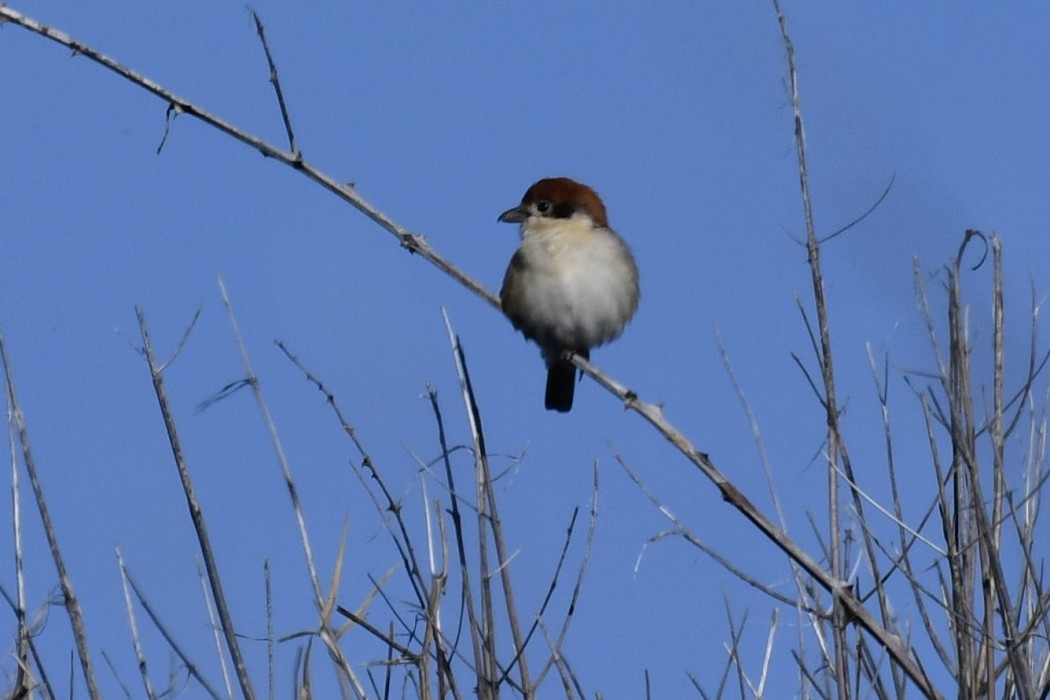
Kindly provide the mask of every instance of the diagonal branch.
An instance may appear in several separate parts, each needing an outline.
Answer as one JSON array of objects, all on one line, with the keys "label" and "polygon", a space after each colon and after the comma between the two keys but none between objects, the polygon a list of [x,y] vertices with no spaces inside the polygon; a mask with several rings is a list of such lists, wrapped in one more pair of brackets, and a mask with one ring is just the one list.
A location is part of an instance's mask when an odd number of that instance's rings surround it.
[{"label": "diagonal branch", "polygon": [[256,29],[266,57],[270,72],[270,81],[274,88],[289,144],[290,151],[297,159],[301,160],[302,156],[299,149],[282,88],[276,64],[272,54],[262,21],[257,12],[253,9],[251,13]]},{"label": "diagonal branch", "polygon": [[144,312],[140,306],[135,308],[143,344],[143,353],[148,366],[170,445],[201,551],[225,640],[244,697],[250,700],[254,694],[226,600],[217,563],[207,530],[202,508],[197,500],[165,389],[163,378],[155,355]]},{"label": "diagonal branch", "polygon": [[98,688],[92,663],[82,611],[60,548],[53,522],[51,518],[29,441],[28,430],[15,387],[13,375],[2,334],[0,334],[0,363],[3,367],[9,416],[17,431],[24,463],[40,516],[42,524],[60,582],[65,607],[70,620],[78,656],[89,696],[94,699],[102,697]]},{"label": "diagonal branch", "polygon": [[[663,416],[662,409],[655,404],[644,402],[636,394],[579,356],[572,356],[572,360],[578,368],[624,402],[626,408],[634,411],[666,438],[718,488],[723,497],[775,545],[810,575],[842,605],[850,619],[871,633],[924,694],[936,698],[938,694],[901,639],[881,625],[864,607],[847,583],[837,574],[828,572],[741,493],[714,464],[707,455],[700,451]],[[215,116],[101,53],[8,7],[0,5],[0,17],[69,48],[164,100],[177,113],[189,115],[301,173],[355,208],[395,238],[401,246],[425,259],[494,307],[499,308],[498,297],[433,249],[424,236],[410,232],[361,196],[352,185],[345,184],[318,169],[296,153],[279,148]],[[828,342],[825,337],[826,317],[821,311],[823,294],[818,304],[824,360],[823,373],[830,374]],[[828,414],[835,417],[833,397],[829,397]],[[806,220],[812,225],[810,211]],[[837,455],[837,448],[828,452]]]},{"label": "diagonal branch", "polygon": [[111,58],[63,33],[0,4],[0,19],[6,20],[73,50],[167,102],[170,110],[177,114],[187,114],[218,130],[301,173],[352,206],[396,238],[403,247],[427,260],[493,306],[499,308],[498,297],[434,250],[424,236],[410,232],[358,194],[353,185],[340,182],[303,159],[300,154],[282,149],[243,130],[166,89],[145,76],[135,72]]},{"label": "diagonal branch", "polygon": [[924,694],[931,698],[940,696],[910,654],[909,650],[900,637],[883,627],[861,603],[848,583],[827,571],[763,513],[721,472],[708,455],[699,450],[665,418],[661,407],[641,400],[635,392],[600,372],[588,361],[576,356],[573,362],[585,373],[623,401],[626,408],[635,411],[683,454],[720,492],[724,500],[735,508],[777,547],[801,567],[842,604],[851,618],[876,638]]}]

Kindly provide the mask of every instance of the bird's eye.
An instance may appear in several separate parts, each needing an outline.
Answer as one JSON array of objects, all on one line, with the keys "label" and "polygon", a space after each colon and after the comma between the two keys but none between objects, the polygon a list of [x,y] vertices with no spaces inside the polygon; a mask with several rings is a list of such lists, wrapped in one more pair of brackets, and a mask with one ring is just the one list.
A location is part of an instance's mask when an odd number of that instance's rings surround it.
[{"label": "bird's eye", "polygon": [[552,205],[550,201],[546,200],[540,200],[536,205],[537,211],[542,214],[545,214],[551,211]]}]

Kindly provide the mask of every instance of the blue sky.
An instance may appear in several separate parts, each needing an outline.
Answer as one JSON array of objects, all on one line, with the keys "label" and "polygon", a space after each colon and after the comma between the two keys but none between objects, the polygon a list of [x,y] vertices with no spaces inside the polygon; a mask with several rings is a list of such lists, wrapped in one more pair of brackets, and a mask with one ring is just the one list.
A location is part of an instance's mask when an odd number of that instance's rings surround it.
[{"label": "blue sky", "polygon": [[[772,604],[678,539],[645,544],[668,526],[615,463],[618,452],[692,529],[762,581],[791,593],[788,566],[677,452],[587,379],[569,416],[544,412],[542,362],[505,319],[331,195],[286,168],[185,116],[177,119],[159,156],[166,104],[39,36],[10,25],[0,28],[0,315],[41,476],[96,649],[114,657],[126,683],[137,683],[113,550],[115,546],[212,678],[218,679],[195,575],[195,545],[144,362],[133,309],[142,305],[162,356],[172,347],[199,306],[204,310],[190,341],[165,378],[243,634],[263,635],[263,559],[273,567],[279,634],[310,626],[310,592],[288,499],[253,401],[244,391],[201,412],[195,407],[242,373],[214,279],[224,278],[299,484],[322,573],[330,571],[344,517],[350,534],[340,601],[353,608],[397,557],[347,462],[356,454],[319,396],[271,342],[282,339],[332,390],[392,485],[418,511],[421,497],[415,456],[432,460],[439,452],[426,386],[438,389],[453,444],[469,440],[440,309],[446,308],[465,346],[491,452],[512,469],[498,486],[522,608],[532,610],[544,594],[573,507],[588,507],[594,462],[601,467],[601,514],[587,579],[566,652],[589,693],[637,698],[647,669],[660,697],[685,697],[688,670],[713,689],[724,662],[725,602],[748,619],[756,673]],[[598,365],[654,403],[764,509],[771,505],[750,430],[719,358],[716,328],[760,423],[791,531],[816,552],[805,512],[823,513],[822,413],[790,353],[815,366],[794,297],[811,302],[784,55],[774,11],[767,3],[376,4],[255,3],[266,25],[303,153],[494,290],[516,245],[516,231],[495,221],[540,176],[572,175],[603,194],[612,224],[635,251],[642,275],[643,305],[622,339],[592,355]],[[817,226],[827,234],[866,210],[893,178],[892,192],[872,217],[825,247],[824,261],[840,387],[854,460],[876,494],[886,495],[883,439],[864,344],[889,357],[901,452],[918,466],[908,475],[912,517],[928,502],[930,473],[917,413],[899,372],[935,366],[914,294],[913,259],[932,274],[952,258],[967,227],[1001,234],[1004,244],[1008,323],[1007,380],[1018,387],[1026,360],[1030,289],[1046,290],[1050,211],[1050,9],[898,3],[823,5],[789,2],[784,6],[797,51]],[[13,8],[70,34],[246,131],[283,146],[283,130],[260,47],[244,3],[85,4],[64,2],[12,4]],[[988,266],[968,277],[978,381],[987,381],[990,310]],[[39,606],[56,585],[34,511],[27,513],[30,603]],[[774,671],[789,683],[796,619],[783,613]],[[54,610],[40,643],[59,659],[69,651],[68,623]],[[287,644],[278,659],[279,689],[288,688],[294,650]],[[169,656],[155,634],[148,643],[160,675]],[[261,688],[265,650],[257,642],[249,652]],[[2,539],[0,561],[11,562],[11,538]],[[384,628],[390,614],[376,605],[372,619]],[[4,563],[0,578],[13,591],[12,567]]]}]

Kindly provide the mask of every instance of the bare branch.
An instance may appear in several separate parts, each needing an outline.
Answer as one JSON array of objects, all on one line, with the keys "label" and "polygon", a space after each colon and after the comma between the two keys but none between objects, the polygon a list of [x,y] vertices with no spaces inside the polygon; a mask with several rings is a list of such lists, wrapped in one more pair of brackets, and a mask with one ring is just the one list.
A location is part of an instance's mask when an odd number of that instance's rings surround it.
[{"label": "bare branch", "polygon": [[822,245],[850,229],[860,223],[874,212],[878,208],[888,195],[893,186],[895,179],[895,175],[892,175],[885,189],[872,205],[863,213],[845,225],[834,232],[820,239],[819,243]]},{"label": "bare branch", "polygon": [[255,10],[251,9],[251,14],[261,43],[265,53],[270,73],[270,81],[273,86],[285,128],[291,154],[300,162],[302,157],[291,122],[290,116],[284,96],[280,81],[278,70],[267,39],[263,23],[259,15]]},{"label": "bare branch", "polygon": [[[516,655],[508,670],[516,664],[519,669],[521,686],[527,694],[534,692],[524,651],[525,641],[520,628],[505,544],[495,496],[481,421],[481,414],[475,398],[462,345],[459,338],[454,332],[446,309],[441,309],[452,349],[474,447],[476,475],[478,486],[479,544],[483,568],[482,573],[483,600],[489,574],[484,563],[487,557],[484,529],[490,529],[498,560],[498,572],[502,587],[506,611]],[[487,523],[482,519],[486,505],[488,512]],[[496,688],[505,679],[505,675],[497,681]]]},{"label": "bare branch", "polygon": [[[14,384],[13,373],[2,333],[0,333],[0,362],[3,366],[5,380],[9,419],[16,429],[24,463],[53,561],[56,567],[63,595],[63,602],[70,621],[79,661],[89,696],[94,700],[101,697],[97,684],[89,648],[83,614],[64,560],[43,491],[29,439],[27,426]],[[0,5],[0,12],[7,9]]]},{"label": "bare branch", "polygon": [[[189,512],[196,534],[220,620],[228,651],[233,661],[236,674],[244,696],[250,700],[255,696],[240,649],[232,620],[223,590],[222,583],[201,508],[197,500],[172,413],[168,402],[164,381],[157,364],[144,313],[140,306],[135,308],[143,344],[143,349],[166,430],[173,457],[180,479]],[[129,574],[128,579],[137,595],[142,598]]]}]

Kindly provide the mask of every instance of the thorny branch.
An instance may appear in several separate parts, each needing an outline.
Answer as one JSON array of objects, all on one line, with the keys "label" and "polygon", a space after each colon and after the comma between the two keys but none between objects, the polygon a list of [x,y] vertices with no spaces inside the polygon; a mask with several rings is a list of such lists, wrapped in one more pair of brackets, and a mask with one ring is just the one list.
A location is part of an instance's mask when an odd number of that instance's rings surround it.
[{"label": "thorny branch", "polygon": [[[46,26],[0,4],[0,17],[69,48],[157,96],[169,104],[169,115],[187,114],[303,174],[358,210],[397,240],[401,246],[419,255],[493,306],[500,305],[495,295],[432,248],[426,238],[403,227],[361,196],[352,185],[340,182],[313,166],[298,149],[274,62],[260,21],[257,26],[266,54],[289,142],[289,149],[282,149],[246,132],[167,90],[153,81],[61,32]],[[723,499],[735,508],[776,546],[834,597],[847,619],[858,624],[869,632],[924,694],[937,698],[936,691],[904,642],[871,615],[841,576],[841,564],[833,550],[831,571],[826,570],[736,488],[706,454],[699,450],[665,418],[660,406],[644,401],[635,393],[580,357],[572,357],[577,367],[621,400],[626,408],[636,412],[679,450],[721,492]],[[824,392],[821,398],[827,412],[829,424],[828,459],[833,463],[843,457],[835,423],[838,417],[826,314],[819,271],[819,241],[816,237],[805,181],[804,138],[794,77],[793,52],[782,13],[774,0],[774,4],[791,64],[793,105],[807,226],[807,244],[813,269],[818,322],[817,345]],[[829,472],[829,484],[835,489],[837,475],[832,468]],[[832,522],[832,540],[837,542],[838,523]],[[837,657],[846,658],[841,650]]]}]

